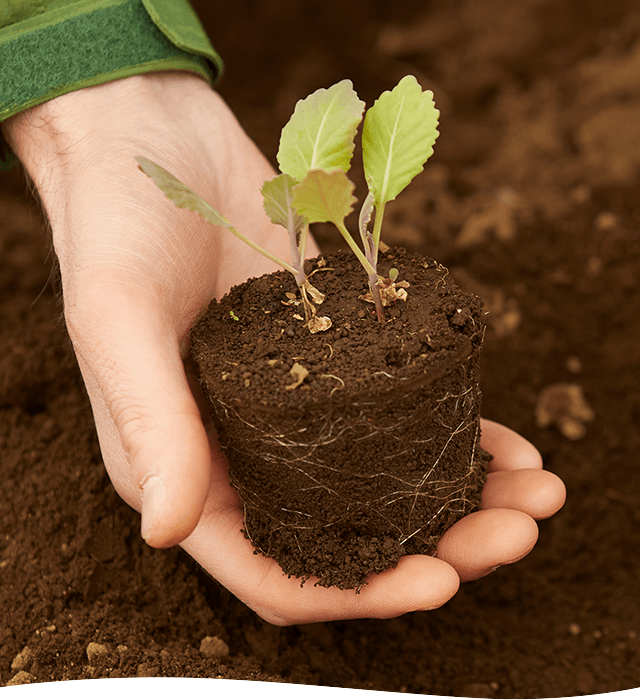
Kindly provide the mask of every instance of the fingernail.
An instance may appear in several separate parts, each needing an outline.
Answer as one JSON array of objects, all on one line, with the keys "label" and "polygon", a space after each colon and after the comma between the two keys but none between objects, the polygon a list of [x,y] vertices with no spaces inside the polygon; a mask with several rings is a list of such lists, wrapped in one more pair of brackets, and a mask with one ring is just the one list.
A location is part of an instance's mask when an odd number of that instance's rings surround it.
[{"label": "fingernail", "polygon": [[490,568],[490,572],[494,572],[500,568],[501,568],[502,565],[497,565],[495,566]]},{"label": "fingernail", "polygon": [[152,533],[154,523],[158,514],[165,497],[165,487],[162,480],[159,476],[151,476],[143,483],[142,490],[142,506],[141,529],[141,534],[144,540],[148,540]]}]

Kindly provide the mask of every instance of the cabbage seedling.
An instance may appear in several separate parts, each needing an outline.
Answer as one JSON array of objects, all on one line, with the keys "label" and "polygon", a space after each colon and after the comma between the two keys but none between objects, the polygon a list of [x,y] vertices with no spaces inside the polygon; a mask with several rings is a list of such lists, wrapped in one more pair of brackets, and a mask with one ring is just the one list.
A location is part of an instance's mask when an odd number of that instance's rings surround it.
[{"label": "cabbage seedling", "polygon": [[[347,177],[354,151],[356,134],[363,117],[365,104],[358,97],[350,80],[344,80],[327,89],[320,89],[297,103],[293,115],[282,131],[277,158],[281,173],[263,184],[264,209],[272,222],[284,227],[289,233],[291,262],[287,263],[258,246],[235,228],[226,218],[170,173],[146,158],[137,157],[138,165],[177,206],[195,211],[212,224],[225,227],[248,245],[294,275],[302,297],[307,325],[312,333],[325,330],[332,324],[328,318],[316,316],[314,304],[322,303],[322,296],[310,283],[303,269],[310,223],[329,222],[334,224],[366,271],[372,300],[379,320],[384,320],[383,306],[395,281],[382,279],[376,271],[385,206],[396,197],[423,168],[424,164],[431,155],[436,138],[439,113],[435,108],[432,91],[423,91],[414,76],[404,76],[394,89],[383,93],[365,115],[362,136],[363,165],[368,191],[360,212],[358,228],[362,245],[361,249],[345,225],[345,219],[353,210],[355,184]],[[380,294],[381,287],[387,292],[384,299]],[[373,231],[368,229],[373,218]]]}]

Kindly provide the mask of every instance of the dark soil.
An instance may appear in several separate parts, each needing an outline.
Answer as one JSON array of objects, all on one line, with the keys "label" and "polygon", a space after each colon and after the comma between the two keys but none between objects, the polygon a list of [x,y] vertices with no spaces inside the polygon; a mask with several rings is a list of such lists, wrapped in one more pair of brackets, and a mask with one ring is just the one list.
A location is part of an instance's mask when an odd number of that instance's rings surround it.
[{"label": "dark soil", "polygon": [[[394,247],[379,259],[378,271],[385,279],[385,295],[391,295],[380,323],[372,303],[362,298],[368,291],[367,276],[351,251],[338,252],[308,261],[308,279],[325,298],[312,313],[332,320],[328,330],[310,333],[293,276],[285,270],[247,281],[211,305],[192,333],[192,353],[230,469],[231,483],[239,490],[245,509],[245,532],[258,551],[275,559],[287,575],[301,578],[318,577],[317,585],[360,589],[368,575],[395,566],[403,554],[430,553],[446,529],[479,506],[486,467],[478,447],[480,434],[480,351],[485,329],[481,298],[462,293],[443,266],[423,256]],[[388,277],[391,267],[397,275],[395,283]]]},{"label": "dark soil", "polygon": [[[194,2],[229,69],[220,90],[263,151],[273,159],[279,131],[297,98],[349,76],[367,104],[409,71],[433,88],[443,116],[436,152],[425,171],[390,211],[385,240],[425,253],[445,265],[464,290],[481,295],[489,312],[482,364],[483,414],[516,429],[540,448],[545,464],[568,484],[567,506],[542,526],[539,543],[527,558],[463,588],[443,609],[385,621],[363,620],[277,628],[266,624],[202,572],[181,550],[151,551],[139,538],[139,517],[118,499],[102,467],[88,402],[70,348],[50,272],[52,261],[41,220],[18,171],[0,175],[0,464],[0,682],[153,675],[241,678],[444,695],[505,698],[569,696],[616,691],[640,686],[640,468],[640,292],[640,134],[640,13],[635,0],[522,0],[459,0],[447,3],[304,2],[270,0],[213,6],[205,1]],[[327,252],[339,242],[319,227],[318,237]],[[571,396],[589,404],[590,415]]]}]

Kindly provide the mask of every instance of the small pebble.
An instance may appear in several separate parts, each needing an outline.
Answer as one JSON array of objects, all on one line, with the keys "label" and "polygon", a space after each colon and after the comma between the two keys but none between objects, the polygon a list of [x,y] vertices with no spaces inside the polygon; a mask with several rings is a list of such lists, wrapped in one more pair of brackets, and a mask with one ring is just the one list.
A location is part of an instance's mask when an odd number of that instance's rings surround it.
[{"label": "small pebble", "polygon": [[19,671],[24,670],[26,666],[30,663],[32,657],[32,653],[31,649],[26,645],[23,650],[14,658],[11,665],[11,669],[14,671]]},{"label": "small pebble", "polygon": [[229,647],[223,640],[215,636],[208,636],[201,639],[200,652],[205,656],[217,659],[222,658],[229,655]]},{"label": "small pebble", "polygon": [[101,658],[108,655],[109,651],[108,647],[106,645],[94,642],[90,642],[86,649],[86,654],[89,661],[92,664],[97,661]]},{"label": "small pebble", "polygon": [[6,687],[33,683],[37,679],[32,675],[23,670],[21,670],[12,677],[6,684]]}]

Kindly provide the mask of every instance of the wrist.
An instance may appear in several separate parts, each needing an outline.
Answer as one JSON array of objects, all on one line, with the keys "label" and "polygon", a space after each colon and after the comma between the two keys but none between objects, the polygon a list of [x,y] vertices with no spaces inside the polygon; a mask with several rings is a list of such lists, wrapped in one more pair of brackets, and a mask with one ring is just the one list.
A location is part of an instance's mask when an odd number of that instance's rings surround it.
[{"label": "wrist", "polygon": [[52,162],[51,156],[63,150],[56,143],[60,135],[56,128],[56,120],[55,115],[61,112],[57,102],[61,97],[26,110],[3,121],[0,127],[5,140],[27,172],[31,177],[39,190],[40,173],[45,162]]}]

